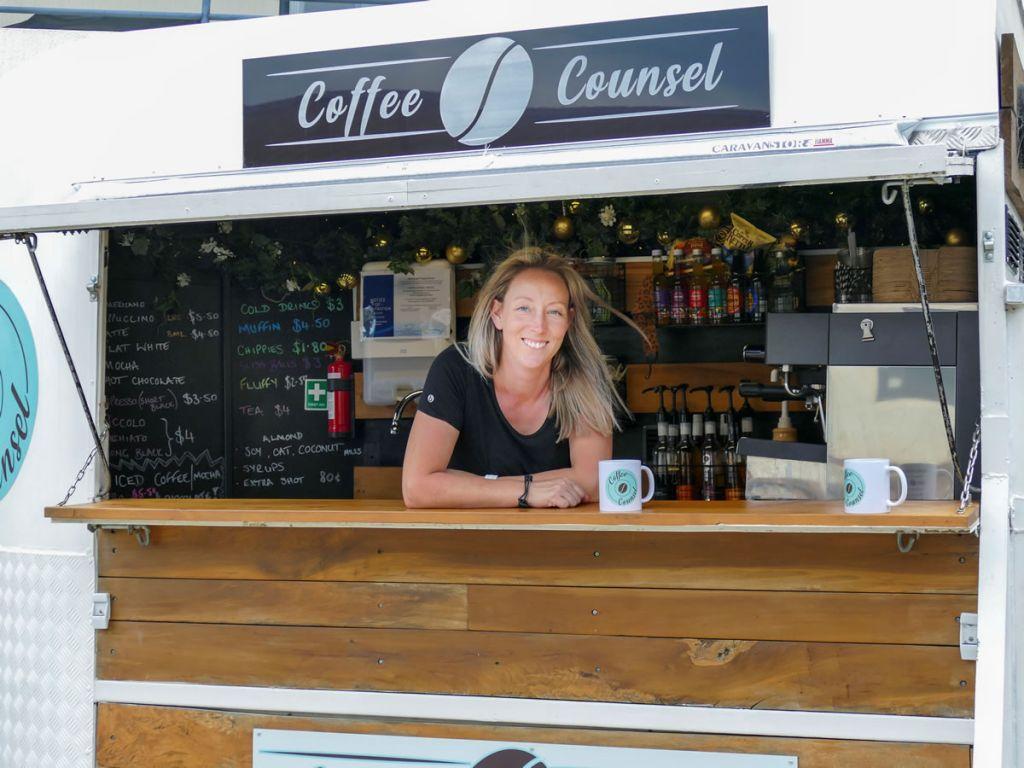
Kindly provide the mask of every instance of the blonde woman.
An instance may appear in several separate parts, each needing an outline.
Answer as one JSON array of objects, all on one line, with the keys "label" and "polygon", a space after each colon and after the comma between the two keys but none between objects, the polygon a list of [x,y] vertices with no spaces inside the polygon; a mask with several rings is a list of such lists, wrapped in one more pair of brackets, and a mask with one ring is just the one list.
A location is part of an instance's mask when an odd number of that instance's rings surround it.
[{"label": "blonde woman", "polygon": [[[598,498],[598,462],[612,456],[612,431],[618,427],[617,408],[625,408],[614,387],[591,327],[590,303],[605,304],[566,260],[548,250],[535,248],[518,251],[500,264],[481,289],[465,344],[453,346],[438,355],[428,373],[406,449],[401,483],[406,507],[572,507]],[[630,320],[616,313],[640,332]]]}]

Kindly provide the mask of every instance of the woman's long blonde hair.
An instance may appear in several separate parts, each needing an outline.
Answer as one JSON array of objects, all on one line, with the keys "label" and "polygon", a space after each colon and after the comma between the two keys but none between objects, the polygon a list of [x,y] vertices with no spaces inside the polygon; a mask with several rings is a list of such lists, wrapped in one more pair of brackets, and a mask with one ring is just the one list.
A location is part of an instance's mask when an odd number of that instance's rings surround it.
[{"label": "woman's long blonde hair", "polygon": [[470,322],[465,350],[460,346],[463,357],[485,378],[492,379],[501,357],[502,335],[490,318],[494,300],[504,301],[508,287],[519,274],[530,269],[544,270],[560,276],[569,290],[570,326],[558,352],[552,361],[550,382],[551,400],[549,415],[554,415],[559,428],[559,441],[592,430],[602,435],[609,435],[620,426],[619,409],[624,412],[628,409],[615,387],[612,376],[593,334],[590,306],[596,305],[606,308],[630,325],[646,340],[646,336],[635,323],[599,297],[569,261],[549,248],[529,247],[514,252],[496,267],[481,289]]}]

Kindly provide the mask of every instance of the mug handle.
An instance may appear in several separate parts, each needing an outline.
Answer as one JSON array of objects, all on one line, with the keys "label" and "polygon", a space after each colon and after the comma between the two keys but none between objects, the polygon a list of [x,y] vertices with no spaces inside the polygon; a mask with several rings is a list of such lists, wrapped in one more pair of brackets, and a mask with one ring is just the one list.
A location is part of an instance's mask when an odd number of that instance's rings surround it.
[{"label": "mug handle", "polygon": [[655,479],[652,470],[645,465],[641,465],[641,471],[647,475],[649,486],[648,494],[641,499],[642,504],[648,502],[653,498],[655,491]]},{"label": "mug handle", "polygon": [[894,472],[900,478],[901,492],[898,499],[894,501],[886,499],[887,506],[892,507],[900,505],[906,500],[908,492],[908,485],[906,475],[900,467],[893,465],[891,465],[887,467],[887,472]]}]

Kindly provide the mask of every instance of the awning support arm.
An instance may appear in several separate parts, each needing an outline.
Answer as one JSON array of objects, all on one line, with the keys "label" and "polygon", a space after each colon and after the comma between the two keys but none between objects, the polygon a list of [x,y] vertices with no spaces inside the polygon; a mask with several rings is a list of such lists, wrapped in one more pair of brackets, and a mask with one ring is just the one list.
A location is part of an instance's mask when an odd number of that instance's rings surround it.
[{"label": "awning support arm", "polygon": [[15,242],[24,245],[27,250],[55,330],[73,379],[78,396],[92,435],[95,446],[71,488],[59,506],[65,505],[75,489],[95,455],[99,456],[103,466],[107,487],[110,487],[110,469],[108,460],[103,449],[102,442],[92,415],[78,375],[77,370],[70,352],[37,259],[36,252],[38,241],[37,235],[33,233],[19,233],[12,235],[0,235],[0,240],[13,238]]},{"label": "awning support arm", "polygon": [[[926,283],[924,277],[912,208],[910,194],[910,183],[906,178],[898,182],[905,214],[909,242],[912,254],[926,334],[940,408],[954,471],[959,481],[964,484],[964,475],[958,458],[938,352],[936,338],[931,313]],[[895,182],[888,182],[883,187],[883,202],[888,205],[894,203],[896,197]]]}]

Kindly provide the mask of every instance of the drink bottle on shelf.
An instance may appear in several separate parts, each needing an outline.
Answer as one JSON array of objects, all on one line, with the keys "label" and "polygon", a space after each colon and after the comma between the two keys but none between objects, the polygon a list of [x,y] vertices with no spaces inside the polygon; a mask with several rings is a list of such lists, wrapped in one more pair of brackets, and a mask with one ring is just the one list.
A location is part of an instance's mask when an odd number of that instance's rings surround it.
[{"label": "drink bottle on shelf", "polygon": [[748,322],[757,323],[765,322],[766,300],[764,285],[759,272],[759,266],[756,251],[747,253],[747,272],[744,299],[744,305],[745,317]]},{"label": "drink bottle on shelf", "polygon": [[740,500],[744,498],[744,487],[743,458],[738,452],[737,447],[739,432],[738,414],[733,405],[733,393],[735,389],[735,385],[727,385],[719,388],[719,392],[726,392],[729,400],[729,407],[725,414],[725,430],[722,441],[723,445],[722,449],[723,469],[724,496],[725,500]]},{"label": "drink bottle on shelf", "polygon": [[674,498],[674,489],[670,484],[669,469],[670,459],[668,439],[668,416],[664,404],[664,393],[666,388],[663,384],[642,390],[646,392],[654,392],[658,394],[660,407],[657,413],[657,431],[658,439],[652,455],[652,468],[655,479],[655,487],[654,498],[658,500],[668,500]]},{"label": "drink bottle on shelf", "polygon": [[748,398],[744,396],[743,404],[740,409],[738,414],[740,421],[740,437],[753,437],[754,433],[754,409],[750,406]]},{"label": "drink bottle on shelf", "polygon": [[683,383],[671,388],[674,397],[676,391],[681,390],[683,395],[678,424],[680,436],[678,445],[679,469],[675,496],[677,500],[693,500],[695,496],[695,459],[692,438],[692,427],[686,403],[687,384]]},{"label": "drink bottle on shelf", "polygon": [[705,393],[707,397],[707,406],[702,416],[703,430],[703,439],[700,446],[700,473],[699,477],[700,493],[699,498],[708,501],[722,499],[721,458],[721,447],[717,438],[717,430],[716,419],[711,402],[713,386],[709,385],[701,387],[695,387],[692,391]]},{"label": "drink bottle on shelf", "polygon": [[670,318],[672,324],[685,324],[688,319],[687,308],[689,279],[686,273],[686,265],[684,261],[683,250],[677,248],[672,250],[674,270],[672,282],[670,308]]},{"label": "drink bottle on shelf", "polygon": [[661,326],[669,324],[670,320],[671,288],[670,278],[666,273],[666,265],[664,253],[659,249],[654,249],[651,256],[652,260],[653,286],[653,300],[655,312],[655,320],[657,325]]},{"label": "drink bottle on shelf", "polygon": [[706,325],[708,314],[708,276],[703,261],[704,256],[701,248],[693,248],[687,261],[688,290],[687,295],[687,311],[689,323],[693,325]]},{"label": "drink bottle on shelf", "polygon": [[726,302],[725,321],[729,323],[740,323],[744,321],[744,283],[745,279],[743,271],[743,253],[738,252],[731,252],[731,264],[730,275],[726,289]]},{"label": "drink bottle on shelf", "polygon": [[708,267],[709,278],[708,283],[708,319],[711,325],[720,325],[726,321],[727,290],[729,282],[728,267],[722,258],[723,253],[721,248],[716,247],[711,249],[711,258]]}]

